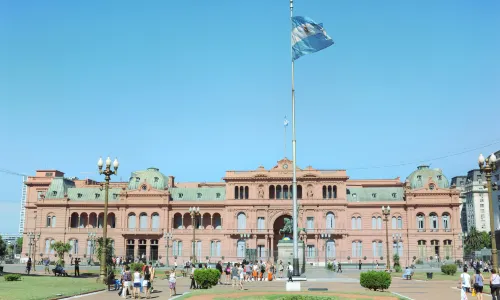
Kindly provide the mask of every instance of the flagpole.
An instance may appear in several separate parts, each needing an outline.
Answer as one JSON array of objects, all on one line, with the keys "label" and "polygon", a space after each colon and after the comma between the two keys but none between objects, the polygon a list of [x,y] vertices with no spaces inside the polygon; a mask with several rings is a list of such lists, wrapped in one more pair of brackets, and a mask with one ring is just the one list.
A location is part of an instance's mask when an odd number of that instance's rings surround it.
[{"label": "flagpole", "polygon": [[[298,222],[297,199],[297,190],[296,167],[296,151],[295,112],[295,100],[294,77],[294,68],[293,51],[291,45],[290,43],[291,51],[291,85],[292,107],[292,159],[293,177],[292,181],[293,215],[293,276],[300,276],[299,264],[298,241]],[[293,0],[290,0],[290,12],[291,32],[290,30],[291,38],[292,43],[293,17]]]},{"label": "flagpole", "polygon": [[287,122],[286,117],[285,115],[284,128],[284,158],[288,157],[287,156],[286,147],[286,141],[287,143],[286,139],[287,139],[286,131],[288,124],[288,120]]}]

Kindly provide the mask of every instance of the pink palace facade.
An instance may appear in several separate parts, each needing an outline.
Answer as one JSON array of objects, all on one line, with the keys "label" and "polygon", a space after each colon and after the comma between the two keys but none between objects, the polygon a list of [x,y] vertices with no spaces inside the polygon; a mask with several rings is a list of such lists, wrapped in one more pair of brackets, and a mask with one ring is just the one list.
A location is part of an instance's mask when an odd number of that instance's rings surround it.
[{"label": "pink palace facade", "polygon": [[[200,215],[195,217],[195,253],[198,260],[240,261],[250,252],[259,259],[277,259],[277,242],[283,237],[279,233],[285,218],[292,216],[291,171],[292,162],[285,157],[269,170],[261,166],[254,170],[226,172],[222,182],[183,183],[175,182],[174,176],[166,176],[156,168],[133,172],[128,182],[114,182],[109,186],[108,236],[113,239],[115,256],[134,257],[145,255],[148,260],[155,260],[181,263],[192,258],[193,219],[189,212],[189,207],[199,207]],[[321,170],[310,167],[297,168],[299,209],[299,226],[307,230],[299,234],[304,243],[307,263],[323,265],[327,259],[336,259],[345,263],[362,261],[366,263],[386,262],[386,223],[380,207],[389,205],[391,209],[388,219],[390,258],[396,253],[400,254],[402,266],[411,263],[415,257],[424,261],[437,258],[441,260],[462,259],[459,190],[452,186],[440,170],[421,165],[402,182],[400,178],[365,180],[348,178],[345,170]],[[41,256],[56,259],[49,245],[57,241],[66,241],[72,245],[71,255],[87,261],[95,250],[88,233],[102,234],[104,191],[100,182],[88,179],[66,178],[62,172],[55,170],[39,170],[25,182],[28,187],[23,258],[31,256],[38,260]],[[40,234],[39,238],[29,241],[28,232]],[[172,233],[172,240],[165,239],[166,233]]]}]

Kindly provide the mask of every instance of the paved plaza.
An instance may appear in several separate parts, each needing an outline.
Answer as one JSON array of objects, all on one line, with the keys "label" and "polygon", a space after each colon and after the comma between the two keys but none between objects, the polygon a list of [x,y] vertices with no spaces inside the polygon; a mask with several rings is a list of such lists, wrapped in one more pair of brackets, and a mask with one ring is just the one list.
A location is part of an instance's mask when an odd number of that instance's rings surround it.
[{"label": "paved plaza", "polygon": [[[429,281],[419,280],[413,280],[409,281],[394,277],[389,291],[392,293],[393,297],[389,297],[385,294],[375,297],[378,299],[398,299],[398,297],[417,300],[448,299],[457,299],[461,296],[459,290],[456,288],[459,274],[456,274],[457,281],[453,280],[444,281],[433,280]],[[329,271],[323,268],[314,268],[307,271],[307,281],[301,283],[301,287],[302,291],[307,291],[311,288],[327,288],[328,292],[332,292],[340,294],[347,293],[363,293],[368,291],[359,285],[359,276],[360,272],[357,270],[347,270],[340,274]],[[268,292],[285,292],[286,281],[278,279],[279,280],[268,282],[244,282],[245,293],[260,294]],[[206,292],[210,295],[203,295],[203,298],[193,297],[193,299],[209,299],[218,294],[224,294],[232,298],[236,298],[241,292],[233,289],[231,285],[222,284],[214,287]],[[157,279],[154,284],[156,290],[152,295],[151,299],[171,299],[168,284],[168,280],[163,280]],[[77,297],[81,299],[95,300],[119,299],[116,291],[106,291]],[[201,292],[198,290],[189,290],[190,279],[181,277],[177,279],[177,292],[179,296],[186,293]],[[22,272],[24,266],[18,265],[9,265],[5,270],[9,272]],[[92,272],[96,273],[97,267],[91,268],[82,268],[81,273]],[[43,268],[40,266],[34,274],[43,274]],[[161,269],[156,271],[161,274],[165,271]],[[362,299],[363,297],[356,295],[356,299]],[[73,270],[68,267],[68,271],[72,274]],[[375,299],[372,295],[366,299]],[[486,295],[486,300],[491,296]],[[436,268],[433,272],[437,272]]]}]

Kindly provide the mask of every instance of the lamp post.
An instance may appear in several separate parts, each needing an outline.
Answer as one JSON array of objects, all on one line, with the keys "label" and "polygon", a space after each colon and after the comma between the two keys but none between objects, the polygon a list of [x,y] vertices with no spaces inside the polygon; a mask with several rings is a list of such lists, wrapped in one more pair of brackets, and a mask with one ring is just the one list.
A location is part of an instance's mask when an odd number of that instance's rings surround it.
[{"label": "lamp post", "polygon": [[169,241],[173,239],[173,237],[172,233],[164,233],[163,237],[166,242],[166,246],[165,244],[166,250],[166,265],[168,268],[169,264],[169,247],[170,249]]},{"label": "lamp post", "polygon": [[387,265],[387,269],[389,270],[391,269],[390,262],[389,242],[388,227],[388,218],[390,214],[390,206],[384,207],[386,206],[382,206],[382,213],[384,216],[385,217],[384,220],[386,224],[386,247]]},{"label": "lamp post", "polygon": [[320,238],[325,240],[324,246],[325,258],[325,268],[327,268],[327,243],[331,236],[331,234],[327,233],[321,233],[320,236]]},{"label": "lamp post", "polygon": [[100,259],[100,279],[104,282],[106,279],[107,269],[106,271],[107,243],[107,226],[108,204],[108,199],[110,176],[112,175],[116,175],[119,164],[118,159],[117,161],[116,157],[113,163],[114,170],[111,170],[111,160],[108,156],[105,162],[105,168],[103,171],[103,162],[102,157],[98,160],[97,166],[98,164],[99,174],[105,174],[105,196],[104,205],[103,228],[103,250]]},{"label": "lamp post", "polygon": [[[32,251],[32,246],[33,248],[33,253],[36,253],[36,243],[40,238],[40,233],[32,232],[28,232],[27,235],[29,239],[29,248],[28,257],[31,257]],[[33,265],[33,271],[36,271],[35,264],[36,266],[36,256],[35,254],[32,260],[33,260],[32,267]]]},{"label": "lamp post", "polygon": [[92,256],[95,250],[94,250],[96,238],[96,234],[97,233],[91,232],[89,233],[88,234],[88,241],[90,241],[90,246],[89,261],[92,262]]},{"label": "lamp post", "polygon": [[193,231],[192,248],[193,263],[196,263],[196,244],[195,235],[196,221],[195,217],[199,215],[200,214],[199,210],[200,211],[199,207],[190,207],[189,210],[190,214],[192,218]]},{"label": "lamp post", "polygon": [[[490,225],[492,248],[492,263],[494,269],[498,270],[498,260],[496,242],[495,232],[493,200],[492,193],[493,188],[491,180],[492,174],[496,169],[496,162],[497,158],[493,152],[486,160],[482,154],[480,154],[478,159],[478,163],[481,173],[485,173],[487,189],[488,189],[489,209]],[[497,187],[495,184],[495,188]]]},{"label": "lamp post", "polygon": [[401,233],[396,233],[392,235],[393,241],[394,242],[396,243],[396,252],[398,255],[399,257],[399,252],[400,244],[403,240],[402,241],[402,237]]}]

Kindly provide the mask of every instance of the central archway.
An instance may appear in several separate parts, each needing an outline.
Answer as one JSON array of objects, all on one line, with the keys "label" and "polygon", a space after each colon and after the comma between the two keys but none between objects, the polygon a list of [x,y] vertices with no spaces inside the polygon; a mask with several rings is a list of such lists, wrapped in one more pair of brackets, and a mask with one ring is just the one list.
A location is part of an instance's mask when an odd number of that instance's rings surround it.
[{"label": "central archway", "polygon": [[274,250],[273,257],[277,258],[278,256],[278,247],[277,247],[279,240],[280,240],[285,236],[279,232],[284,226],[285,222],[284,219],[287,218],[291,219],[292,218],[289,214],[284,214],[280,216],[274,221],[273,228],[274,237],[273,242],[273,248]]}]

